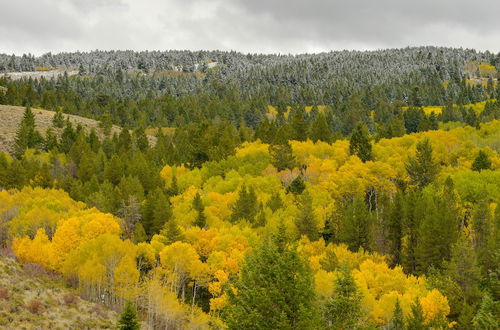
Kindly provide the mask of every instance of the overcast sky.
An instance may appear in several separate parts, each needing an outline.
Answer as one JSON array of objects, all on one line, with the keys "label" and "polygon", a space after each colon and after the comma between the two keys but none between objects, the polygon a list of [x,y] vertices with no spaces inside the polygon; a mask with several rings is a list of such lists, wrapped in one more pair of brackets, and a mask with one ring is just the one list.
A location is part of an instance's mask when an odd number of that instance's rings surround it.
[{"label": "overcast sky", "polygon": [[103,49],[163,50],[172,49],[217,49],[256,53],[299,53],[346,49],[374,49],[426,45],[461,47],[500,52],[500,0],[485,0],[478,2],[469,0],[231,0],[0,0],[0,53],[35,53]]}]

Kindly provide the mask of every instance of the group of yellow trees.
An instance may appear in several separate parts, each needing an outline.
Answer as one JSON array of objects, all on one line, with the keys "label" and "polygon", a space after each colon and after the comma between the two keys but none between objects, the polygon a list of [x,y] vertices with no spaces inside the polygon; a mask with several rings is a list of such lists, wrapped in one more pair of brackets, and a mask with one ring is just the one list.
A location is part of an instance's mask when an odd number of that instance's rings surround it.
[{"label": "group of yellow trees", "polygon": [[[261,239],[283,223],[290,237],[297,237],[297,228],[294,220],[301,211],[294,194],[287,194],[284,189],[301,173],[305,182],[305,191],[311,198],[317,227],[321,229],[329,215],[338,211],[338,205],[345,197],[364,196],[367,190],[390,195],[395,192],[398,180],[406,180],[405,163],[408,156],[414,154],[416,143],[426,136],[431,140],[435,157],[442,167],[439,180],[452,177],[459,195],[465,200],[486,187],[491,196],[500,196],[499,181],[500,157],[495,150],[500,142],[500,120],[482,124],[481,130],[468,127],[419,133],[377,142],[373,146],[374,161],[361,162],[358,157],[349,155],[349,141],[339,140],[332,144],[290,141],[298,167],[292,170],[277,171],[272,165],[268,146],[258,141],[242,145],[234,155],[225,160],[207,163],[200,168],[190,169],[186,166],[174,167],[167,166],[160,172],[168,188],[175,182],[180,193],[170,199],[174,218],[160,234],[154,235],[149,242],[135,242],[124,238],[122,220],[73,200],[64,191],[26,187],[21,190],[0,191],[0,236],[12,244],[13,251],[21,261],[35,263],[62,274],[69,282],[78,287],[84,297],[110,305],[122,304],[127,299],[139,307],[148,323],[157,325],[199,328],[224,325],[218,317],[227,300],[226,290],[237,278],[246,253],[260,244]],[[405,316],[415,299],[419,299],[427,321],[446,316],[450,311],[447,299],[437,290],[430,287],[424,277],[407,276],[399,266],[390,268],[385,257],[377,253],[351,252],[343,245],[328,244],[321,238],[312,242],[304,236],[298,239],[297,249],[314,273],[315,286],[319,299],[327,299],[335,294],[335,279],[338,275],[337,264],[348,264],[362,295],[363,318],[369,323],[384,326],[391,320],[395,305],[398,300]],[[243,186],[252,188],[256,195],[260,212],[265,216],[266,222],[258,227],[244,220],[233,222],[231,216],[240,191]],[[469,169],[478,150],[485,150],[492,162],[492,170],[473,172]],[[201,196],[207,223],[204,228],[193,225],[200,213],[192,204],[197,195]],[[203,312],[198,303],[200,295],[209,295],[209,313]],[[279,196],[283,207],[273,210],[269,203],[273,196]]]}]

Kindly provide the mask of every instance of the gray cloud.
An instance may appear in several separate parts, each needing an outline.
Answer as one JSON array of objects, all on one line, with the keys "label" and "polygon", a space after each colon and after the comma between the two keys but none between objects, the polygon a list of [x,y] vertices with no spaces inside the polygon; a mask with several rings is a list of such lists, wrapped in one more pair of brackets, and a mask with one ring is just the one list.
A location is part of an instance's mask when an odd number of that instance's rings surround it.
[{"label": "gray cloud", "polygon": [[370,49],[424,45],[435,45],[472,48],[500,52],[500,0],[486,0],[477,5],[465,0],[375,0],[170,0],[2,0],[0,4],[0,53],[33,53],[101,49],[219,49],[228,50],[233,49],[245,52],[268,52],[295,53],[325,51],[333,49]]}]

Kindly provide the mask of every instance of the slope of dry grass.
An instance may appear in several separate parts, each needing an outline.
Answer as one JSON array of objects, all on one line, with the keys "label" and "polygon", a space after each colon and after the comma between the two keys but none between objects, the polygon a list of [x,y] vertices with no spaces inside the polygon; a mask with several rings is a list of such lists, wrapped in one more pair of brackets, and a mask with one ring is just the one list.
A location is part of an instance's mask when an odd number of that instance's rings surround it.
[{"label": "slope of dry grass", "polygon": [[117,313],[102,306],[82,299],[72,292],[65,288],[58,278],[31,264],[21,265],[10,257],[0,256],[0,329],[104,329],[115,328],[118,317]]},{"label": "slope of dry grass", "polygon": [[[17,130],[22,119],[24,110],[26,108],[20,106],[0,105],[0,152],[11,152],[12,150]],[[43,136],[48,128],[53,128],[56,134],[60,134],[63,130],[53,126],[52,121],[55,112],[41,109],[32,109],[35,116],[35,125]],[[100,138],[104,138],[104,132],[99,126],[99,122],[95,120],[74,115],[66,115],[75,126],[80,123],[86,131],[90,131],[93,127]],[[121,128],[117,126],[113,126],[111,134],[120,132]],[[150,143],[154,145],[156,138],[152,136],[148,136]]]}]

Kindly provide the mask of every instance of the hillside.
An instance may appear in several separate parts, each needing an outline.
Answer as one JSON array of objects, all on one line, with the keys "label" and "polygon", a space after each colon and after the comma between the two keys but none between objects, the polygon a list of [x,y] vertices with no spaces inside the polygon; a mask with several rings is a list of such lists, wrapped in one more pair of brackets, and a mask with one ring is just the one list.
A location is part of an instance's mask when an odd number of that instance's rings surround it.
[{"label": "hillside", "polygon": [[118,316],[116,312],[107,309],[99,304],[89,302],[80,298],[70,291],[64,288],[58,277],[50,276],[50,273],[43,271],[40,267],[30,264],[22,266],[13,259],[0,255],[0,328],[5,329],[103,329],[112,328],[116,322]]},{"label": "hillside", "polygon": [[[11,152],[12,148],[19,125],[23,117],[23,113],[25,108],[20,106],[0,105],[0,152]],[[55,127],[51,123],[55,112],[41,109],[33,109],[33,113],[35,114],[35,124],[38,131],[43,135],[45,135],[46,129],[52,128],[59,136],[63,129]],[[95,120],[74,115],[65,115],[64,116],[69,118],[70,122],[75,126],[79,124],[88,132],[94,128],[100,139],[104,138],[104,130],[99,126],[99,122]],[[120,132],[121,127],[113,125],[111,132],[112,134]],[[153,145],[156,139],[152,136],[147,137]]]}]

